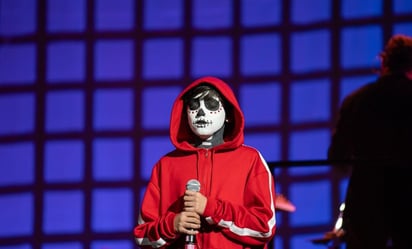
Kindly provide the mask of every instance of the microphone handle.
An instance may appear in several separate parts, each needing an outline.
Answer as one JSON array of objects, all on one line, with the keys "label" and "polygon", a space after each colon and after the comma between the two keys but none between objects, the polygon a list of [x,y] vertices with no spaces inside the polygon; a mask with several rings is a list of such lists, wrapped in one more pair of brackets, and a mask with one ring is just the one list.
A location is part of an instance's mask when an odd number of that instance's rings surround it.
[{"label": "microphone handle", "polygon": [[[185,249],[196,249],[196,236],[194,235],[186,235],[185,240]],[[199,181],[195,179],[192,179],[187,182],[186,187],[187,190],[190,190],[198,192],[200,191],[200,183]],[[193,229],[192,230],[193,232]]]},{"label": "microphone handle", "polygon": [[196,249],[196,244],[195,239],[196,241],[195,235],[186,235],[185,248],[186,249]]},{"label": "microphone handle", "polygon": [[185,244],[185,249],[196,249],[196,245],[194,244]]}]

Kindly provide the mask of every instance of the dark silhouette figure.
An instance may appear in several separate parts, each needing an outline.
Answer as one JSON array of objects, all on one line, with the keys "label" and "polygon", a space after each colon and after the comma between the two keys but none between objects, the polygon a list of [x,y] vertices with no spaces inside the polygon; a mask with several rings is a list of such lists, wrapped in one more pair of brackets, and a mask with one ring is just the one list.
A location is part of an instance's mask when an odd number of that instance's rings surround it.
[{"label": "dark silhouette figure", "polygon": [[375,81],[365,85],[345,98],[342,104],[332,138],[328,154],[329,160],[349,160],[350,177],[345,202],[346,206],[343,215],[344,240],[348,249],[375,249],[388,248],[401,249],[412,248],[412,238],[410,234],[412,222],[412,207],[410,198],[412,197],[412,71],[412,37],[401,35],[394,35],[388,42],[383,50],[379,55],[381,62],[380,73]]}]

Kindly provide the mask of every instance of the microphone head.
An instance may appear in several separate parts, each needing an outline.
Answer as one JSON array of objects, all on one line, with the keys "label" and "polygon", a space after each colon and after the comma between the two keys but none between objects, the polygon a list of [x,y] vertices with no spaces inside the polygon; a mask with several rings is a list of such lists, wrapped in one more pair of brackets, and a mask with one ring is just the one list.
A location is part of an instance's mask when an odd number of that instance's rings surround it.
[{"label": "microphone head", "polygon": [[186,190],[190,190],[198,192],[200,191],[200,183],[199,181],[195,179],[192,179],[188,181],[186,185]]}]

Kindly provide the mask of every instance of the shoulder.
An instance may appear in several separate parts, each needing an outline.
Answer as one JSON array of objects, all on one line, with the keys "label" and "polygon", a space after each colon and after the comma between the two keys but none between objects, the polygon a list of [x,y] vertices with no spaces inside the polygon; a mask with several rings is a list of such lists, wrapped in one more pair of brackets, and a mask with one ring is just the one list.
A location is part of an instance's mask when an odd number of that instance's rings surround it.
[{"label": "shoulder", "polygon": [[359,101],[363,99],[367,96],[373,93],[378,87],[378,82],[380,81],[373,81],[367,83],[361,87],[355,90],[345,97],[342,102],[342,107],[344,108],[355,104]]},{"label": "shoulder", "polygon": [[379,81],[372,81],[374,82],[369,82],[364,85],[361,87],[355,90],[346,97],[347,99],[354,98],[361,96],[368,93],[368,92],[373,91],[373,89],[377,88],[378,84]]},{"label": "shoulder", "polygon": [[244,152],[255,153],[259,153],[259,150],[256,148],[252,146],[246,144],[242,144],[239,148],[241,150],[246,151]]},{"label": "shoulder", "polygon": [[260,157],[261,157],[261,155],[260,151],[256,148],[252,146],[244,144],[241,144],[241,145],[233,149],[222,151],[219,152],[222,153],[232,156],[234,156],[238,159],[235,160],[250,159]]},{"label": "shoulder", "polygon": [[266,161],[265,160],[262,155],[260,151],[256,148],[252,146],[246,144],[242,144],[238,149],[239,150],[242,152],[238,154],[243,154],[251,158],[258,158],[262,160],[262,161]]}]

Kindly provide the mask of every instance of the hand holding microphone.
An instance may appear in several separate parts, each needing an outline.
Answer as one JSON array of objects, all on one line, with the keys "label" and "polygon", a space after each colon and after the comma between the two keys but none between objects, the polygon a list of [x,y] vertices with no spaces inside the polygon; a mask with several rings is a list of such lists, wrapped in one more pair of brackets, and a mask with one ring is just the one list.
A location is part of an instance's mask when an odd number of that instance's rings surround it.
[{"label": "hand holding microphone", "polygon": [[203,215],[204,210],[206,206],[207,198],[200,193],[199,194],[200,188],[200,182],[195,179],[193,179],[188,181],[186,185],[186,189],[184,197],[184,210],[187,211],[193,211],[200,215]]},{"label": "hand holding microphone", "polygon": [[[200,210],[202,205],[202,198],[206,199],[204,196],[199,193],[200,189],[200,182],[195,179],[192,179],[188,181],[186,185],[186,189],[184,197],[184,211],[189,212],[193,212],[199,215],[199,210],[202,214],[204,210]],[[185,249],[193,249],[196,247],[195,242],[196,244],[196,239],[195,235],[189,234],[187,234],[185,240]],[[191,229],[192,231],[195,229]]]},{"label": "hand holding microphone", "polygon": [[[177,233],[195,234],[197,231],[193,230],[200,228],[200,215],[197,211],[197,206],[202,206],[197,203],[202,203],[202,201],[197,201],[197,199],[202,199],[202,198],[206,199],[203,195],[199,193],[200,189],[200,183],[196,179],[192,179],[187,182],[186,186],[186,190],[183,197],[183,210],[177,214],[174,220],[174,228]],[[196,196],[199,195],[199,198]],[[204,203],[207,201],[203,201]],[[203,208],[202,212],[203,214]]]}]

